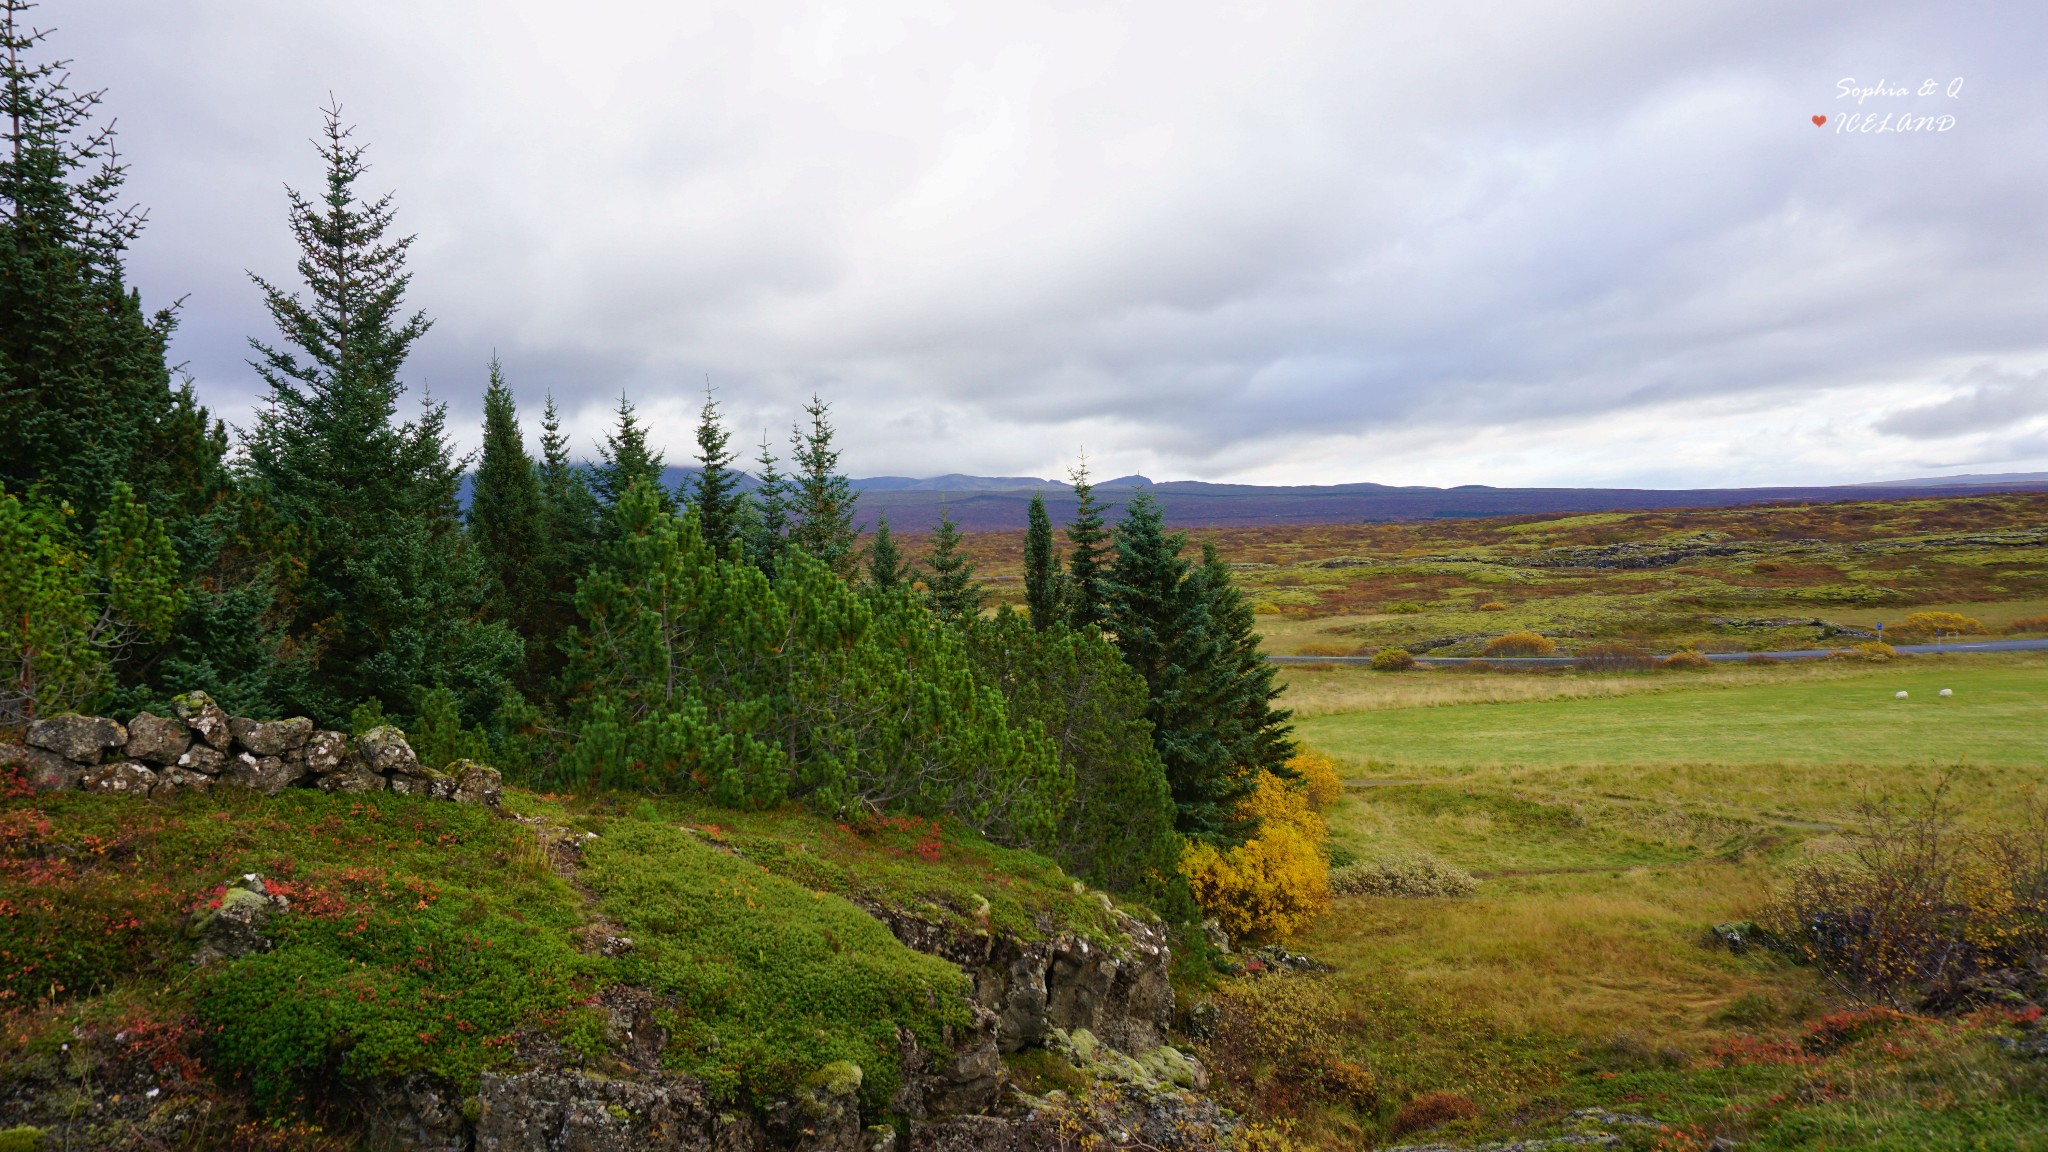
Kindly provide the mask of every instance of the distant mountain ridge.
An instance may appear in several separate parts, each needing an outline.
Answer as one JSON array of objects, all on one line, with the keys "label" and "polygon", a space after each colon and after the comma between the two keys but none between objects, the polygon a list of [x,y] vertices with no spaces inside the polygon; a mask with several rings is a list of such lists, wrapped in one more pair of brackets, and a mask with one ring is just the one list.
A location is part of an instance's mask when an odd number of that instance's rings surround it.
[{"label": "distant mountain ridge", "polygon": [[[1895,479],[1849,485],[1695,489],[1533,488],[1396,486],[1367,482],[1326,485],[1275,486],[1184,481],[1155,482],[1137,473],[1097,482],[1096,493],[1112,510],[1140,487],[1151,491],[1176,527],[1227,527],[1649,510],[1775,502],[1821,502],[2048,489],[2048,472]],[[896,532],[925,532],[936,522],[941,507],[965,531],[1023,529],[1030,496],[1041,495],[1056,524],[1071,520],[1076,504],[1067,482],[1033,477],[996,477],[952,474],[927,478],[884,476],[851,479],[858,496],[857,519],[871,527],[877,515],[886,515]],[[677,489],[698,470],[690,465],[666,467],[663,482]],[[753,489],[756,480],[743,474],[742,489]],[[460,496],[467,505],[468,477]]]}]

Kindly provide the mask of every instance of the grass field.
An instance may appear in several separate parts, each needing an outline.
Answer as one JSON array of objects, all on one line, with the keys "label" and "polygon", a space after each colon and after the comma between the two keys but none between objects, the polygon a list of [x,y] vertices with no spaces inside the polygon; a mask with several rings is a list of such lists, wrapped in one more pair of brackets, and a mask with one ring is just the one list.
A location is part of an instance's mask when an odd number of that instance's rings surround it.
[{"label": "grass field", "polygon": [[[1339,758],[1353,787],[1329,814],[1335,845],[1360,859],[1425,854],[1483,877],[1469,900],[1346,898],[1299,945],[1338,968],[1328,979],[1348,1005],[1346,1055],[1376,1070],[1385,1089],[1379,1108],[1301,1107],[1300,1132],[1330,1148],[1440,1141],[1456,1147],[1584,1130],[1572,1114],[1587,1107],[1647,1116],[1665,1125],[1619,1131],[1626,1147],[1703,1150],[1723,1135],[1744,1148],[2048,1148],[2048,1071],[1997,1049],[2001,1019],[1865,1021],[1811,971],[1766,954],[1735,955],[1705,943],[1710,925],[1755,916],[1788,867],[1853,835],[1861,795],[1909,792],[1948,772],[1974,819],[1988,820],[2048,781],[2048,659],[2024,655],[1912,660],[1877,666],[1730,667],[1686,674],[1381,674],[1354,668],[1286,670],[1304,739]],[[1479,1116],[1396,1138],[1394,1102],[1434,1091],[1469,1096]],[[1872,1033],[1839,1047],[1823,1042],[1846,1018]]]}]

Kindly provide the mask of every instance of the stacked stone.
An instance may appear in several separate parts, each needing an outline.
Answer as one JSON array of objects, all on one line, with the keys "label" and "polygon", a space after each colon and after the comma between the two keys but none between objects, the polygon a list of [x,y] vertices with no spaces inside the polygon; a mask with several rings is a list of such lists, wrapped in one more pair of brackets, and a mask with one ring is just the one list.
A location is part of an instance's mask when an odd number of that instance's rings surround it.
[{"label": "stacked stone", "polygon": [[174,698],[171,718],[141,712],[125,726],[111,719],[66,714],[33,721],[24,745],[0,744],[0,765],[23,766],[37,791],[81,790],[165,799],[218,786],[243,787],[271,796],[295,786],[354,794],[382,791],[497,807],[502,791],[497,770],[461,759],[438,771],[422,765],[399,729],[383,725],[351,741],[345,732],[319,730],[305,717],[267,722],[228,717],[206,693],[195,692]]}]

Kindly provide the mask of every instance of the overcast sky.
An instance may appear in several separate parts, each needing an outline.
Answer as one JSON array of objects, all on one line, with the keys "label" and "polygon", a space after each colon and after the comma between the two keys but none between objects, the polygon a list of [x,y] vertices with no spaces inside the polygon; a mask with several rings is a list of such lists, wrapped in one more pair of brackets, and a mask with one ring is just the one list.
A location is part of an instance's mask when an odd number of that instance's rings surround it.
[{"label": "overcast sky", "polygon": [[[331,91],[372,152],[366,191],[396,191],[400,227],[417,235],[411,301],[437,321],[408,368],[474,444],[485,365],[495,349],[530,421],[551,389],[587,452],[623,388],[680,463],[707,376],[745,441],[785,434],[813,389],[832,403],[853,474],[1061,474],[1084,445],[1098,474],[1251,481],[1699,486],[1821,482],[2048,468],[2048,5],[1752,2],[1020,2],[1015,4],[393,0],[50,0],[34,13],[83,85],[104,87],[149,225],[130,263],[148,305],[187,297],[175,350],[218,415],[242,424],[262,397],[245,346],[267,323],[246,273],[291,278],[284,187],[318,184],[312,137]],[[1925,131],[1844,132],[1885,116],[1926,118]]]}]

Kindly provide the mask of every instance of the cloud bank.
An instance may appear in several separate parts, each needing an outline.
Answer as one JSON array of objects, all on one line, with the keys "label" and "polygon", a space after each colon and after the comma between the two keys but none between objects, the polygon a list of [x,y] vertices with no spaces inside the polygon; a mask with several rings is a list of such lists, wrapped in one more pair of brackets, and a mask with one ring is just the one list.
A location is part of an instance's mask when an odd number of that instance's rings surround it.
[{"label": "cloud bank", "polygon": [[[680,461],[708,378],[744,439],[778,438],[813,390],[833,402],[855,474],[1060,474],[1083,445],[1102,474],[1272,482],[1731,485],[2048,468],[2048,221],[2038,204],[2048,177],[2047,86],[2032,49],[2048,32],[2038,5],[1484,3],[949,4],[912,2],[540,5],[523,0],[307,5],[109,0],[38,9],[83,84],[105,87],[150,225],[131,262],[149,304],[188,296],[176,349],[216,412],[242,422],[261,400],[244,342],[269,333],[247,273],[290,275],[282,186],[315,184],[318,109],[333,92],[372,149],[369,189],[396,189],[402,227],[417,234],[413,302],[437,319],[408,375],[471,427],[494,349],[531,417],[551,391],[588,449],[623,389]],[[1861,115],[1951,115],[1948,131],[1862,131]],[[1840,98],[1844,78],[1914,94]]]}]

